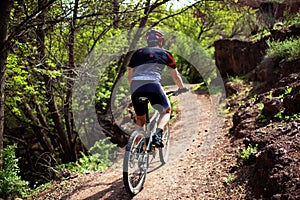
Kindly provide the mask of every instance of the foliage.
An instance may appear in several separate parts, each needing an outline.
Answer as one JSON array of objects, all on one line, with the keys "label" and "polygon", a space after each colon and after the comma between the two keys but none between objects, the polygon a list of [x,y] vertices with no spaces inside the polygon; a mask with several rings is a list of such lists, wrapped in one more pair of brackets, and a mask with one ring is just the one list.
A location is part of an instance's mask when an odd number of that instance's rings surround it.
[{"label": "foliage", "polygon": [[244,83],[244,80],[239,76],[229,76],[227,80],[230,82],[237,83]]},{"label": "foliage", "polygon": [[289,115],[283,115],[285,114],[281,111],[279,112],[278,113],[274,115],[274,118],[281,120],[279,121],[283,121],[287,122],[295,119],[298,120],[300,119],[300,113],[296,113]]},{"label": "foliage", "polygon": [[[30,99],[34,96],[36,96],[38,101],[42,102],[46,99],[41,97],[46,93],[44,92],[45,88],[44,84],[42,81],[35,78],[36,73],[51,73],[54,77],[58,74],[56,72],[52,73],[51,71],[47,71],[37,68],[33,68],[33,66],[30,66],[29,61],[20,56],[16,54],[9,54],[7,60],[7,67],[6,74],[7,72],[6,89],[7,93],[6,98],[6,106],[11,109],[10,111],[14,114],[20,117],[23,117],[22,112],[22,107],[20,106],[21,102],[27,101],[28,97]],[[29,56],[30,54],[28,49],[32,46],[28,43],[24,43],[16,42],[15,47],[15,52],[22,52],[23,56]],[[31,73],[29,70],[32,69]]]},{"label": "foliage", "polygon": [[287,86],[283,94],[279,95],[278,97],[279,99],[283,99],[284,97],[285,96],[291,93],[293,88],[289,86]]},{"label": "foliage", "polygon": [[[9,34],[8,49],[10,50],[7,61],[5,92],[6,96],[5,103],[5,118],[6,130],[5,135],[14,135],[8,139],[15,138],[19,141],[24,141],[27,146],[21,161],[24,167],[21,171],[23,175],[30,177],[30,174],[35,172],[36,166],[31,166],[42,151],[50,151],[60,164],[66,162],[74,161],[79,152],[83,150],[83,146],[75,129],[72,107],[72,94],[73,84],[77,77],[82,74],[77,67],[84,63],[97,44],[127,28],[137,22],[131,18],[133,13],[138,16],[136,12],[123,12],[130,7],[114,5],[114,2],[120,5],[123,1],[77,1],[72,2],[59,0],[50,2],[40,1],[16,1],[12,9]],[[108,98],[118,70],[116,64],[105,73],[106,79],[101,79],[102,86],[103,104]],[[48,7],[40,5],[44,3],[49,3]],[[78,9],[74,6],[78,2]],[[131,10],[138,9],[132,6]],[[32,148],[37,154],[33,153]]]},{"label": "foliage", "polygon": [[[31,190],[29,195],[30,197],[34,197],[40,193],[40,192],[45,191],[45,190],[50,188],[51,186],[52,183],[53,185],[53,181],[43,184],[39,185],[40,186],[35,187],[32,189]],[[29,197],[28,199],[30,199]]]},{"label": "foliage", "polygon": [[263,110],[264,106],[264,104],[262,103],[258,103],[258,108],[261,112]]},{"label": "foliage", "polygon": [[[229,2],[219,1],[198,1],[189,9],[183,8],[179,10],[172,11],[172,13],[182,12],[180,14],[162,21],[159,25],[161,27],[169,27],[172,31],[182,33],[187,37],[196,42],[202,47],[209,58],[214,59],[214,42],[219,39],[230,38],[242,38],[249,35],[251,31],[255,28],[255,10],[249,10],[244,7],[235,6]],[[204,59],[200,58],[198,64],[194,66],[189,63],[187,58],[183,58],[179,55],[175,55],[178,68],[181,74],[185,75],[190,83],[198,83],[203,81],[202,77],[199,77],[199,72],[196,70],[207,64]],[[193,56],[194,50],[187,41],[185,44],[178,45],[172,41],[172,38],[167,38],[167,46],[173,44],[172,48],[175,50],[184,51],[188,55]],[[212,70],[211,79],[212,79],[216,76]],[[205,80],[208,85],[211,80]]]},{"label": "foliage", "polygon": [[109,100],[110,100],[113,89],[114,83],[116,80],[119,67],[115,62],[112,62],[107,68],[103,69],[103,71],[99,79],[99,83],[97,87],[96,96],[97,107],[100,108],[97,110],[103,111],[101,112],[106,111],[108,104]]},{"label": "foliage", "polygon": [[8,146],[4,147],[2,156],[3,162],[3,168],[0,172],[0,196],[5,198],[10,197],[10,198],[21,197],[19,196],[25,197],[27,193],[29,190],[27,186],[28,186],[28,182],[22,180],[20,175],[19,174],[20,170],[18,164],[18,160],[15,155],[16,145],[10,145]]},{"label": "foliage", "polygon": [[224,177],[224,181],[226,185],[230,185],[234,180],[234,179],[233,175],[229,173],[225,179]]},{"label": "foliage", "polygon": [[298,38],[293,38],[287,39],[283,41],[267,41],[269,47],[267,50],[267,56],[271,57],[274,56],[280,58],[280,59],[293,60],[299,57],[300,56],[299,51],[300,53],[300,37]]},{"label": "foliage", "polygon": [[296,25],[296,26],[300,24],[300,11],[298,12],[294,15],[290,15],[287,13],[286,13],[284,22],[284,26],[287,27],[293,26]]},{"label": "foliage", "polygon": [[96,142],[95,143],[93,147],[91,147],[88,154],[81,153],[81,158],[80,158],[74,163],[69,163],[60,167],[65,167],[71,171],[75,171],[79,173],[87,173],[95,171],[103,170],[107,168],[112,164],[112,160],[116,155],[115,156],[116,150],[116,145],[113,144],[109,142],[109,138],[107,136],[107,138],[100,140]]},{"label": "foliage", "polygon": [[200,41],[201,46],[207,48],[211,48],[216,40],[224,38],[240,37],[242,35],[246,35],[250,33],[254,27],[255,21],[255,10],[250,10],[245,7],[239,7],[227,2],[217,1],[199,1],[192,7],[194,8],[183,13],[175,18],[171,18],[163,23],[168,24],[173,24],[175,31],[180,31],[184,33],[194,39]]},{"label": "foliage", "polygon": [[173,100],[175,99],[170,98],[171,109],[170,124],[171,124],[177,119],[178,111],[177,104],[178,106],[178,100]]},{"label": "foliage", "polygon": [[208,89],[206,84],[204,83],[206,82],[202,82],[198,84],[197,84],[194,86],[193,86],[192,90],[195,91],[199,90],[202,91],[207,91],[207,89]]},{"label": "foliage", "polygon": [[[199,1],[188,9],[171,10],[161,1],[111,1],[107,0],[99,1],[68,1],[58,0],[53,2],[50,6],[40,11],[44,6],[39,4],[47,1],[15,1],[11,14],[8,46],[10,50],[7,61],[5,92],[6,96],[5,103],[5,135],[11,135],[18,140],[23,139],[27,145],[25,154],[31,155],[29,157],[23,156],[24,166],[24,173],[29,173],[34,166],[28,166],[39,156],[32,153],[32,149],[51,152],[60,163],[70,162],[69,158],[75,159],[82,147],[74,123],[72,107],[72,90],[77,77],[83,74],[80,67],[94,52],[97,65],[113,60],[105,65],[100,77],[95,96],[97,107],[101,113],[106,113],[113,106],[124,105],[123,101],[128,94],[128,85],[117,85],[118,89],[114,103],[110,101],[121,71],[121,67],[124,57],[120,56],[110,60],[109,56],[126,48],[130,42],[125,39],[126,47],[117,46],[119,42],[113,41],[111,46],[101,46],[102,42],[133,27],[146,26],[166,27],[184,34],[196,41],[205,49],[206,57],[213,58],[214,54],[213,45],[216,40],[223,38],[244,38],[254,29],[255,19],[255,10],[234,6],[231,1]],[[97,169],[109,165],[107,152],[111,152],[103,147],[96,147],[105,153],[106,157],[99,159],[97,154],[83,154],[73,167],[80,171],[87,171]],[[194,67],[179,55],[175,55],[179,71],[188,77],[189,82],[203,81]],[[193,50],[187,43],[181,48],[193,57]],[[172,39],[167,39],[171,51],[178,47],[172,43]],[[206,59],[200,58],[199,66],[206,66]],[[221,90],[217,85],[210,88],[213,93]],[[207,85],[200,84],[199,88],[205,88],[210,84],[210,80],[205,80]],[[216,72],[212,70],[210,78],[216,77]],[[99,56],[95,50],[99,49],[104,53]],[[90,91],[94,91],[91,86],[82,89]],[[172,107],[176,106],[176,101],[171,100]],[[40,38],[40,31],[43,31],[44,37]],[[150,10],[146,5],[150,2]],[[99,74],[90,73],[95,77]],[[78,9],[74,6],[78,2]],[[70,149],[69,155],[66,150]],[[172,115],[177,113],[172,111]]]},{"label": "foliage", "polygon": [[249,145],[247,148],[243,149],[240,153],[240,157],[245,161],[249,160],[251,157],[256,156],[257,152],[257,150],[258,144],[256,144],[253,148],[252,145]]},{"label": "foliage", "polygon": [[[257,116],[257,119],[258,121],[264,123],[262,122],[266,122],[267,118],[266,120],[266,116],[261,113]],[[262,111],[264,108],[264,104],[263,103],[259,103],[257,104],[259,111]]]}]

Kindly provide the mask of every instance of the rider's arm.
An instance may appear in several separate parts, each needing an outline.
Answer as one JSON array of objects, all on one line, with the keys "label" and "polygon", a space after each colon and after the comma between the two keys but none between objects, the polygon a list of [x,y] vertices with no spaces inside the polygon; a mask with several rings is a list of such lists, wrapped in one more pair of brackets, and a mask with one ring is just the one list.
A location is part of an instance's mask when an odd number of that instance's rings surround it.
[{"label": "rider's arm", "polygon": [[134,68],[128,67],[128,80],[130,84],[132,80],[133,69]]},{"label": "rider's arm", "polygon": [[184,88],[184,87],[181,76],[180,75],[176,68],[172,69],[171,67],[170,72],[171,76],[174,82],[179,88],[180,89]]}]

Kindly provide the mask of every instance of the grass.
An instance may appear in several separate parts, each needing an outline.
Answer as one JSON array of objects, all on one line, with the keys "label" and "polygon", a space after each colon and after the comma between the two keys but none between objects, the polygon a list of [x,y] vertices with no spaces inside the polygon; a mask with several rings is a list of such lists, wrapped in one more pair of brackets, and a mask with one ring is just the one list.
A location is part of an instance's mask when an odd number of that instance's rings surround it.
[{"label": "grass", "polygon": [[230,185],[234,180],[234,179],[233,175],[229,173],[227,176],[227,177],[224,178],[224,181],[226,185]]},{"label": "grass", "polygon": [[236,83],[242,83],[240,84],[244,83],[244,81],[240,76],[229,76],[227,79],[228,81]]},{"label": "grass", "polygon": [[283,41],[267,41],[267,43],[269,47],[267,51],[267,56],[272,57],[277,57],[283,59],[290,60],[288,61],[294,60],[299,57],[300,47],[300,38],[291,38]]},{"label": "grass", "polygon": [[251,145],[248,146],[248,147],[244,149],[240,152],[240,156],[242,159],[242,160],[246,161],[250,159],[251,157],[256,156],[257,152],[257,149],[258,145],[257,143],[254,147]]}]

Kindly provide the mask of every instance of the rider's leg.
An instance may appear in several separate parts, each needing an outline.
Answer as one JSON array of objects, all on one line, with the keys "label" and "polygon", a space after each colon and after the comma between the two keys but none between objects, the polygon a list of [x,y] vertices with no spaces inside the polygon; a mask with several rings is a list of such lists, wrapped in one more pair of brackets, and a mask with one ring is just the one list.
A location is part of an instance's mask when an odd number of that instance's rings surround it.
[{"label": "rider's leg", "polygon": [[171,109],[169,108],[160,113],[160,117],[159,119],[157,128],[164,130],[165,127],[168,123],[170,119],[171,111]]},{"label": "rider's leg", "polygon": [[144,129],[144,126],[146,122],[146,114],[141,116],[136,116],[136,129],[140,128]]},{"label": "rider's leg", "polygon": [[168,108],[168,109],[160,113],[160,120],[159,118],[157,129],[155,135],[153,136],[153,140],[154,144],[158,147],[162,147],[164,146],[162,141],[162,137],[164,129],[168,123],[170,119],[170,108]]}]

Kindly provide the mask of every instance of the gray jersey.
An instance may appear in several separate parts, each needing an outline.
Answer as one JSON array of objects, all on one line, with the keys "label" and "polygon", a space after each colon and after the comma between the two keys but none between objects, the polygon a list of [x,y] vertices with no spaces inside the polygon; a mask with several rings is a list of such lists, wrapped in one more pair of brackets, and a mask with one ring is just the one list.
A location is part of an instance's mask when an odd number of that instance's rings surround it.
[{"label": "gray jersey", "polygon": [[140,65],[134,68],[133,74],[132,76],[132,80],[146,80],[159,81],[161,80],[161,76],[163,69],[165,66],[166,65],[156,64],[142,64],[144,65]]}]

